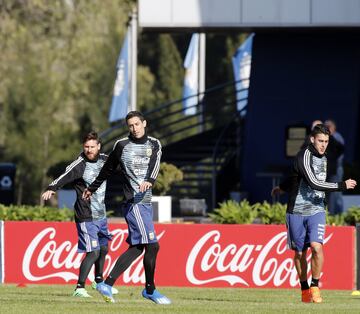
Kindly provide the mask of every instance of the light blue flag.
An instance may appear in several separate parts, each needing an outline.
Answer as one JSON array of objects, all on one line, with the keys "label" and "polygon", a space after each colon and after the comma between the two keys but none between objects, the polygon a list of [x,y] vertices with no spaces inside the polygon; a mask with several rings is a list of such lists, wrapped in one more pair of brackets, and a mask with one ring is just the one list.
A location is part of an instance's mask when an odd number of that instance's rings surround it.
[{"label": "light blue flag", "polygon": [[129,47],[130,29],[128,29],[123,44],[117,63],[117,71],[116,82],[115,80],[113,95],[111,107],[109,115],[109,123],[115,122],[124,118],[128,112],[129,94]]},{"label": "light blue flag", "polygon": [[192,115],[196,113],[196,104],[198,103],[198,99],[197,95],[199,91],[199,34],[196,33],[192,35],[189,47],[184,62],[185,74],[183,92],[183,98],[188,98],[183,100],[184,114],[187,115]]},{"label": "light blue flag", "polygon": [[[251,62],[252,56],[252,48],[253,38],[255,34],[252,32],[237,50],[232,59],[234,74],[235,81],[237,81],[236,86],[237,94],[236,92],[237,106],[237,110],[239,111],[243,109],[247,104],[248,90],[250,83]],[[242,113],[245,114],[245,112]]]}]

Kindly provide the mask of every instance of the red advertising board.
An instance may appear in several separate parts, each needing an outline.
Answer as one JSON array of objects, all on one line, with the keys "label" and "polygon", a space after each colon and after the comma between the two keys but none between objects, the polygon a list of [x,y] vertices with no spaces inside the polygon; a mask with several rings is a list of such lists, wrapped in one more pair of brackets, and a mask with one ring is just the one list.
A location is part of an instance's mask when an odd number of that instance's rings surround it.
[{"label": "red advertising board", "polygon": [[[286,288],[298,286],[298,280],[293,261],[293,252],[287,249],[285,225],[219,225],[157,224],[156,229],[160,245],[155,282],[160,286],[236,287],[275,287]],[[79,267],[83,255],[77,253],[77,241],[75,223],[39,222],[4,222],[4,283],[76,283]],[[325,262],[321,279],[322,287],[326,289],[353,289],[355,277],[355,227],[327,227],[324,249],[325,255]],[[109,272],[117,258],[126,248],[127,228],[125,224],[109,224],[114,237],[110,243],[105,265],[105,277]],[[116,284],[127,285],[144,284],[144,274],[141,255],[118,280]],[[90,273],[89,280],[93,279],[93,272]],[[308,260],[310,266],[310,254]]]}]

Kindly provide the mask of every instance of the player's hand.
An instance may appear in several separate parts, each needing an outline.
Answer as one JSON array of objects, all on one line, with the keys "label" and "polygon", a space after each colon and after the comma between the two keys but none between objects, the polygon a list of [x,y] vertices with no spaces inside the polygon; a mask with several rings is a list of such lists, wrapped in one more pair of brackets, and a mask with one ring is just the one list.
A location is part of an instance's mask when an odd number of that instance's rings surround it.
[{"label": "player's hand", "polygon": [[356,181],[352,179],[349,179],[345,181],[346,187],[346,189],[354,189],[356,187],[357,183]]},{"label": "player's hand", "polygon": [[141,183],[139,189],[140,192],[144,192],[151,188],[152,187],[152,183],[145,181]]},{"label": "player's hand", "polygon": [[279,194],[280,195],[284,193],[284,192],[279,186],[275,186],[272,190],[271,192],[271,196],[273,197]]},{"label": "player's hand", "polygon": [[91,193],[88,189],[86,189],[83,191],[82,198],[83,199],[89,201],[92,195],[92,191]]},{"label": "player's hand", "polygon": [[43,201],[44,199],[45,201],[50,199],[55,193],[55,191],[49,190],[48,190],[44,192],[41,197],[42,197]]}]

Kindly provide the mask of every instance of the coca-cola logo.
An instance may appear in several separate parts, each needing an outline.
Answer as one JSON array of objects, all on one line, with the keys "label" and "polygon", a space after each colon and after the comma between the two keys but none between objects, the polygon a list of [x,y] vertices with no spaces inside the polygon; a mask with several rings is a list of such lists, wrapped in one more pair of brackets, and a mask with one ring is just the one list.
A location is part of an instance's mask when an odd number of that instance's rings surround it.
[{"label": "coca-cola logo", "polygon": [[[233,240],[226,228],[210,229],[193,236],[194,240],[189,249],[186,243],[182,249],[181,242],[178,247],[174,246],[179,230],[176,228],[164,227],[163,231],[157,236],[163,243],[165,249],[161,252],[157,276],[158,282],[163,281],[168,285],[173,284],[202,286],[202,285],[225,286],[223,285],[250,287],[278,287],[282,286],[293,287],[298,285],[298,277],[294,265],[292,252],[287,249],[286,232],[277,232],[269,236],[251,237]],[[31,236],[30,243],[25,245],[24,254],[18,259],[21,264],[16,271],[21,267],[23,278],[30,282],[62,282],[77,281],[79,269],[83,255],[77,252],[77,244],[72,240],[68,240],[64,235],[64,229],[51,226],[42,229]],[[128,233],[127,228],[112,229],[113,239],[109,244],[109,253],[106,257],[104,268],[104,276],[108,275],[113,267],[119,255],[128,247],[126,240]],[[120,278],[124,284],[144,284],[145,278],[142,259],[143,255],[138,257]],[[178,265],[170,280],[167,265]],[[333,236],[333,232],[325,240],[326,244]],[[93,281],[93,271],[91,271],[88,278]],[[310,265],[311,253],[306,257]],[[166,234],[167,238],[161,238]]]},{"label": "coca-cola logo", "polygon": [[[275,235],[265,244],[254,244],[246,243],[239,246],[233,243],[228,244],[220,243],[221,233],[217,230],[212,230],[201,237],[192,249],[187,260],[186,267],[186,274],[187,278],[192,284],[199,285],[203,285],[224,280],[232,286],[238,284],[248,287],[253,285],[259,287],[264,286],[270,283],[278,288],[288,280],[290,286],[294,287],[299,283],[292,256],[284,258],[284,255],[287,249],[287,237],[286,232],[282,232]],[[244,274],[251,272],[251,284],[249,279],[246,280]],[[331,239],[332,233],[324,241],[325,244]],[[308,264],[310,263],[311,255],[307,255]],[[209,275],[216,273],[216,275]],[[310,273],[310,267],[308,269]]]},{"label": "coca-cola logo", "polygon": [[[74,244],[70,241],[65,241],[58,243],[56,236],[56,230],[53,226],[44,229],[36,235],[30,243],[25,252],[22,263],[22,270],[26,279],[36,282],[52,278],[60,278],[67,282],[78,279],[78,270],[80,266],[83,254],[77,252],[77,244]],[[145,278],[142,260],[143,254],[139,256],[123,274],[123,281],[126,283],[145,283]],[[109,252],[119,252],[122,247],[127,246],[126,239],[128,231],[125,229],[117,229],[112,230],[113,238],[109,245]],[[105,258],[104,275],[106,275],[110,272],[116,261],[118,254],[113,259],[109,253]],[[156,236],[160,240],[165,233],[165,230]],[[89,274],[89,279],[93,281],[93,270]]]}]

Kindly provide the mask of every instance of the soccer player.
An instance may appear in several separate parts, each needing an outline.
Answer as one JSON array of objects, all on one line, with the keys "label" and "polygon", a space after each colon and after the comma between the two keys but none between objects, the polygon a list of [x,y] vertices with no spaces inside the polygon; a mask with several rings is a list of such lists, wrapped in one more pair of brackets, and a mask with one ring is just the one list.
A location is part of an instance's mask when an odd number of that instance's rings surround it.
[{"label": "soccer player", "polygon": [[117,260],[112,270],[109,275],[103,283],[97,285],[97,289],[103,296],[106,302],[115,302],[111,292],[111,288],[117,279],[132,263],[145,250],[143,261],[146,281],[145,288],[142,292],[142,296],[158,304],[171,304],[170,300],[159,292],[155,287],[154,280],[155,266],[159,247],[152,219],[153,211],[151,202],[152,196],[152,187],[157,177],[159,171],[161,154],[161,143],[156,139],[147,135],[146,130],[146,126],[147,122],[139,111],[130,111],[126,117],[126,121],[130,134],[126,137],[119,140],[115,143],[113,150],[110,154],[108,159],[94,182],[84,191],[83,195],[84,199],[88,199],[115,170],[119,165],[124,178],[124,184],[123,186],[126,202],[124,210],[124,214],[128,227],[128,236],[127,240],[129,247]]},{"label": "soccer player", "polygon": [[[288,237],[288,247],[295,251],[294,258],[294,263],[299,277],[302,293],[302,302],[308,302],[321,303],[322,299],[319,288],[319,281],[324,261],[323,250],[323,243],[325,236],[325,226],[326,222],[325,211],[325,192],[338,191],[342,191],[348,189],[353,189],[357,184],[355,180],[349,179],[345,181],[334,183],[326,182],[326,168],[327,160],[325,152],[329,142],[330,133],[327,127],[323,124],[319,124],[315,126],[310,135],[310,144],[299,152],[296,157],[294,163],[292,173],[289,177],[278,186],[274,187],[272,191],[272,195],[284,192],[289,192],[289,198],[287,206],[286,221]],[[311,261],[311,270],[312,278],[310,288],[307,279],[307,266],[306,253],[310,246],[312,254]]]},{"label": "soccer player", "polygon": [[[67,184],[72,184],[76,192],[77,197],[74,207],[74,213],[78,236],[78,252],[85,253],[85,257],[81,262],[78,281],[73,296],[80,297],[91,297],[85,288],[85,282],[88,275],[93,264],[95,264],[95,281],[91,284],[96,290],[96,284],[103,281],[103,269],[105,261],[105,257],[108,251],[108,241],[112,239],[108,229],[106,214],[106,210],[104,201],[106,186],[106,182],[104,182],[88,201],[83,200],[82,195],[85,188],[90,185],[99,173],[107,158],[107,155],[100,153],[101,144],[97,132],[90,132],[83,138],[83,151],[78,158],[74,161],[66,168],[65,172],[52,182],[41,196],[45,200],[49,200],[55,193],[59,189]],[[117,289],[113,288],[113,294],[118,293]]]}]

